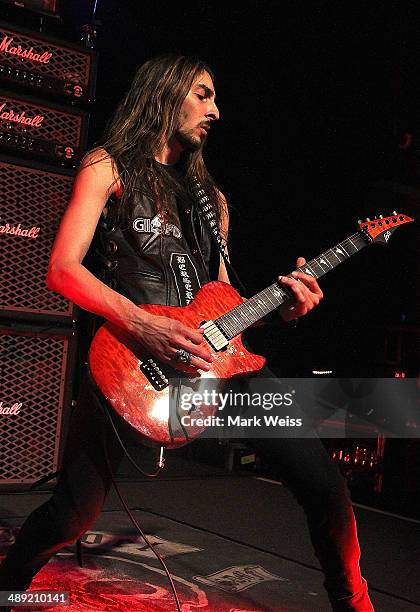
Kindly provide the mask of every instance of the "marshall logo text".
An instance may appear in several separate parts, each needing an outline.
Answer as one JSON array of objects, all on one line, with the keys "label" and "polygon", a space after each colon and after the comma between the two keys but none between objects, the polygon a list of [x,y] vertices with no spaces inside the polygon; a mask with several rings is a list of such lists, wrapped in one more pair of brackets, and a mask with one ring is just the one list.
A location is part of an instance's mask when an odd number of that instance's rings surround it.
[{"label": "marshall logo text", "polygon": [[0,43],[0,53],[8,53],[30,61],[37,62],[43,64],[48,64],[53,54],[54,53],[45,51],[41,53],[34,53],[33,48],[27,49],[23,49],[20,45],[12,46],[13,41],[13,37],[9,37],[6,35]]},{"label": "marshall logo text", "polygon": [[34,239],[38,237],[41,228],[34,226],[28,229],[22,229],[20,223],[16,226],[11,226],[7,223],[0,226],[0,234],[8,234],[13,235],[22,236]]},{"label": "marshall logo text", "polygon": [[0,415],[16,415],[20,413],[21,408],[23,404],[22,402],[15,402],[13,405],[9,406],[5,406],[3,405],[3,401],[0,401]]},{"label": "marshall logo text", "polygon": [[35,117],[27,117],[24,111],[20,112],[16,112],[13,110],[4,110],[6,104],[5,102],[0,105],[0,120],[10,121],[26,125],[37,128],[40,126],[44,119],[44,116],[40,115],[36,115]]}]

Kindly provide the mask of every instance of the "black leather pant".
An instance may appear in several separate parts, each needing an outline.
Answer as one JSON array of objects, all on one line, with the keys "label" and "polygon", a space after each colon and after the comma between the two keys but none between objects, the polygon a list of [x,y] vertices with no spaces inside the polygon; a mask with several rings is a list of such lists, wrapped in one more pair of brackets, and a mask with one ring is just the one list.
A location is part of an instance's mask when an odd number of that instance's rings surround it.
[{"label": "black leather pant", "polygon": [[[86,384],[73,414],[59,479],[51,498],[36,510],[26,519],[0,568],[0,590],[27,589],[33,577],[56,552],[76,539],[89,529],[101,511],[111,483],[103,448],[103,435],[106,435],[109,460],[114,473],[118,470],[123,453],[108,423],[92,398],[90,386]],[[325,575],[325,585],[334,611],[356,610],[366,612],[373,610],[367,591],[366,582],[362,579],[359,568],[360,553],[354,516],[346,484],[318,438],[286,439],[253,439],[253,447],[266,455],[271,463],[281,467],[282,478],[306,513],[312,543]]]}]

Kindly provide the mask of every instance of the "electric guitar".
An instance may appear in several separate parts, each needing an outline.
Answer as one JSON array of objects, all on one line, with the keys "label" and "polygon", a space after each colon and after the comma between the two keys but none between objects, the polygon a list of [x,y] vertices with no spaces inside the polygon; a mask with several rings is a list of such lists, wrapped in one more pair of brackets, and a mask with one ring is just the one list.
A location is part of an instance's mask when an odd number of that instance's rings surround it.
[{"label": "electric guitar", "polygon": [[[101,327],[94,336],[89,353],[89,365],[91,376],[104,397],[114,410],[145,442],[168,448],[176,448],[199,436],[206,426],[180,427],[179,417],[173,409],[169,410],[169,403],[175,401],[182,377],[197,389],[209,379],[224,379],[256,372],[264,366],[266,358],[249,352],[242,343],[242,332],[285,302],[292,300],[292,293],[276,282],[245,301],[231,285],[216,280],[203,286],[189,305],[182,307],[148,304],[143,304],[138,307],[152,314],[173,318],[193,328],[204,328],[204,336],[214,359],[210,372],[198,370],[190,365],[177,362],[176,369],[159,361],[122,329],[108,322]],[[359,221],[358,231],[341,242],[305,264],[299,270],[318,279],[331,270],[371,243],[387,244],[396,228],[414,220],[406,215],[394,212],[391,216]],[[194,409],[203,417],[215,415],[218,405],[202,404]]]}]

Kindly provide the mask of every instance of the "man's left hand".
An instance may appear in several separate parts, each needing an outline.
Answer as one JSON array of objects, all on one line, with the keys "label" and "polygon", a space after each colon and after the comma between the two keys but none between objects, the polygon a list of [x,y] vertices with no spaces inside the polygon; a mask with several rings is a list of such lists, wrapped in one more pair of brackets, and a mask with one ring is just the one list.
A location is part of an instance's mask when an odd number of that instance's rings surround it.
[{"label": "man's left hand", "polygon": [[[283,285],[293,292],[295,301],[291,304],[287,303],[280,307],[280,313],[282,317],[286,322],[291,321],[305,315],[317,305],[324,296],[315,278],[311,275],[300,272],[294,271],[291,276],[280,276],[278,280],[279,284]],[[302,267],[307,261],[302,257],[298,257],[296,264],[297,268]]]}]

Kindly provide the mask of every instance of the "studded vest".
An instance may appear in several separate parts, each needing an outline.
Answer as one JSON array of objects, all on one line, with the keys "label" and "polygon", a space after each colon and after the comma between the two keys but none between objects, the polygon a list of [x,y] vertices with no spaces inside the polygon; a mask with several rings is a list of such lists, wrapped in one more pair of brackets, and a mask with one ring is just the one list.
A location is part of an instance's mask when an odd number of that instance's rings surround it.
[{"label": "studded vest", "polygon": [[106,284],[137,304],[152,303],[180,306],[189,304],[200,287],[211,280],[216,280],[218,275],[219,256],[214,247],[207,229],[198,215],[193,201],[173,197],[171,218],[164,228],[155,205],[148,197],[136,191],[134,205],[129,209],[134,211],[122,228],[114,222],[116,207],[120,204],[116,196],[111,197],[106,208],[107,214],[103,213],[99,221],[93,244],[95,265],[93,272]]}]

